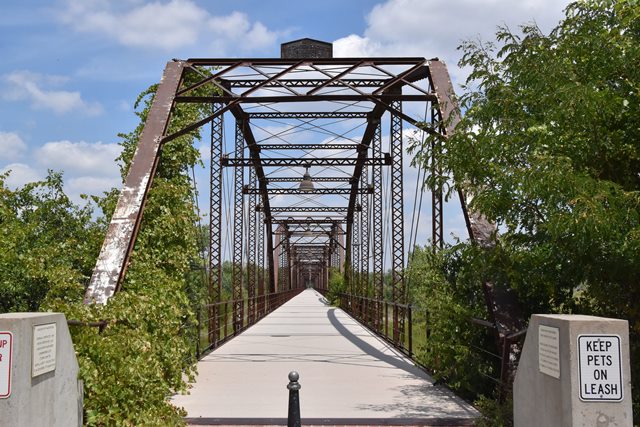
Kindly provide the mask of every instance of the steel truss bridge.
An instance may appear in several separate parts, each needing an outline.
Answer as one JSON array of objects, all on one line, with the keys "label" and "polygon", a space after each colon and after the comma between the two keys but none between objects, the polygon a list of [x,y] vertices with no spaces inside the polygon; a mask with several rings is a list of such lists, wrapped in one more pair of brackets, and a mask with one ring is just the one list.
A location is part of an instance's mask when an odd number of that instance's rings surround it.
[{"label": "steel truss bridge", "polygon": [[[210,124],[211,149],[210,156],[209,344],[215,347],[221,338],[221,298],[224,228],[231,224],[233,303],[229,307],[233,331],[239,331],[269,311],[270,295],[308,286],[327,290],[330,270],[341,271],[348,287],[348,309],[378,332],[383,328],[384,260],[390,263],[391,340],[402,348],[406,338],[405,237],[403,203],[403,165],[405,126],[434,136],[430,152],[437,153],[443,140],[450,134],[460,118],[446,66],[436,58],[303,58],[190,59],[168,61],[154,98],[85,297],[85,302],[103,304],[120,289],[143,215],[144,206],[164,144]],[[181,129],[169,132],[172,115],[180,103],[203,104],[210,113]],[[434,250],[443,245],[443,188],[430,188],[432,213],[431,233]],[[467,210],[465,194],[458,192],[470,237],[481,244],[494,229],[483,217]],[[427,173],[440,173],[436,156],[427,161]],[[233,149],[225,153],[225,133],[232,133]],[[223,185],[232,187],[231,197],[223,201]],[[227,203],[231,206],[230,216],[223,215]],[[385,241],[389,241],[390,253],[384,253]],[[233,181],[223,182],[223,177],[232,175]]]}]

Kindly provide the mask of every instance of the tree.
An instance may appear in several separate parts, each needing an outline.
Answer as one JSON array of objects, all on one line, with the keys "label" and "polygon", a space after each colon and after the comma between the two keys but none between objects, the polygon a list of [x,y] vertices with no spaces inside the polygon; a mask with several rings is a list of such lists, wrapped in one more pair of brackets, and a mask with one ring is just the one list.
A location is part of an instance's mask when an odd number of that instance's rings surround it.
[{"label": "tree", "polygon": [[50,171],[44,180],[27,184],[13,191],[4,185],[8,174],[0,175],[0,235],[2,235],[2,249],[0,253],[0,312],[27,311],[38,311],[43,300],[53,286],[60,288],[77,285],[88,277],[93,267],[104,229],[92,220],[92,207],[88,204],[81,208],[73,204],[64,193],[62,174]]},{"label": "tree", "polygon": [[[442,152],[443,176],[430,178],[434,180],[450,177],[467,192],[474,195],[472,206],[500,225],[501,236],[494,251],[485,251],[470,247],[463,250],[463,269],[467,280],[490,280],[497,285],[515,289],[527,312],[563,312],[584,313],[628,319],[630,324],[634,386],[639,387],[640,326],[640,66],[640,4],[631,0],[588,0],[570,4],[565,11],[566,16],[549,35],[544,35],[535,24],[524,25],[518,33],[503,27],[498,30],[496,43],[468,41],[461,46],[463,56],[460,65],[472,69],[461,100],[464,117]],[[639,400],[636,396],[634,413],[639,416]],[[428,155],[428,140],[420,156]]]}]

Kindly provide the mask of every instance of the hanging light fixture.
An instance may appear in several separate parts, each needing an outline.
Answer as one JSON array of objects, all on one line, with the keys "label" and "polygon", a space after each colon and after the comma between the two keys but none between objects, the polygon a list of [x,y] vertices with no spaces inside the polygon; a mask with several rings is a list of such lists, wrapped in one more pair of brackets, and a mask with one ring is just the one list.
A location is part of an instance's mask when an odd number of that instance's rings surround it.
[{"label": "hanging light fixture", "polygon": [[309,192],[314,190],[314,186],[313,182],[309,173],[309,168],[308,164],[305,168],[306,169],[302,179],[300,183],[299,188],[301,191]]},{"label": "hanging light fixture", "polygon": [[312,231],[310,226],[308,225],[304,231],[303,233],[303,237],[314,237],[314,233]]}]

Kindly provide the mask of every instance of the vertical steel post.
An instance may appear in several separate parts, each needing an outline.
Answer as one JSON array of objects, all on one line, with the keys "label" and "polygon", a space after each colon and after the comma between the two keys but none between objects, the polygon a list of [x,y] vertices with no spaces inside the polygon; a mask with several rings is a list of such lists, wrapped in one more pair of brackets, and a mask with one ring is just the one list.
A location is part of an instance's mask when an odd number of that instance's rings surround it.
[{"label": "vertical steel post", "polygon": [[360,225],[359,221],[360,217],[356,214],[353,219],[353,224],[351,228],[351,258],[352,256],[350,265],[347,265],[349,275],[351,279],[349,291],[350,297],[350,304],[349,308],[353,311],[355,308],[355,303],[354,296],[359,293],[360,259]]},{"label": "vertical steel post", "polygon": [[[360,275],[358,296],[364,297],[369,296],[369,194],[367,193],[361,195],[361,208],[359,213],[360,219],[360,231],[361,235],[360,240]],[[368,177],[368,167],[366,166],[362,169],[361,182],[361,187],[367,189],[369,188]],[[358,311],[362,312],[362,308]]]},{"label": "vertical steel post", "polygon": [[265,315],[265,303],[264,299],[265,291],[265,255],[264,257],[265,247],[264,243],[265,237],[265,225],[262,211],[257,212],[258,217],[257,232],[257,259],[258,281],[258,308],[257,306],[258,314],[258,319]]},{"label": "vertical steel post", "polygon": [[[443,190],[440,181],[441,174],[440,157],[442,146],[441,138],[433,137],[431,141],[431,152],[430,165],[432,177],[436,177],[436,184],[431,188],[432,202],[432,248],[434,252],[443,247]],[[433,127],[443,133],[445,132],[441,118],[441,114],[437,106],[431,103],[431,120]]]},{"label": "vertical steel post", "polygon": [[[256,316],[256,260],[256,236],[257,232],[256,227],[256,207],[258,194],[249,194],[247,212],[248,217],[247,238],[247,275],[248,315],[248,324],[254,324]],[[257,181],[254,166],[249,168],[249,176],[248,181],[253,188],[257,188]]]},{"label": "vertical steel post", "polygon": [[[399,115],[391,113],[390,148],[392,158],[391,179],[392,251],[392,298],[395,303],[393,317],[394,328],[393,335],[393,341],[400,344],[404,342],[405,307],[404,256],[404,227],[403,204],[403,166],[402,119]],[[392,101],[391,106],[397,111],[402,111],[402,101]]]},{"label": "vertical steel post", "polygon": [[[382,197],[382,167],[378,165],[373,166],[373,210],[372,214],[373,218],[373,236],[372,240],[373,258],[373,282],[375,306],[374,311],[376,329],[381,332],[382,320],[383,320],[381,302],[383,298],[383,276],[384,272],[383,267],[384,262],[383,241],[383,220]],[[373,155],[375,159],[381,156],[381,127],[379,122],[372,141],[373,149]]]},{"label": "vertical steel post", "polygon": [[286,282],[286,289],[291,291],[292,287],[292,264],[291,251],[290,238],[291,234],[287,226],[285,226],[286,230],[285,235],[285,254],[286,264],[285,268]]},{"label": "vertical steel post", "polygon": [[[244,170],[242,166],[237,166],[234,170],[234,207],[233,248],[233,275],[232,273],[233,287],[232,291],[234,303],[233,310],[233,316],[234,334],[242,329],[244,320],[243,287],[243,258],[242,254],[243,244],[243,202]],[[243,130],[244,126],[244,121],[236,121],[235,144],[235,156],[238,158],[244,158],[244,147],[245,143]]]},{"label": "vertical steel post", "polygon": [[[218,115],[211,123],[210,172],[210,224],[209,243],[210,247],[209,254],[209,285],[208,342],[215,347],[219,338],[219,307],[215,304],[220,303],[222,282],[222,220],[223,170],[221,161],[223,150],[223,115]],[[212,106],[213,114],[223,108],[223,104],[215,102]]]}]

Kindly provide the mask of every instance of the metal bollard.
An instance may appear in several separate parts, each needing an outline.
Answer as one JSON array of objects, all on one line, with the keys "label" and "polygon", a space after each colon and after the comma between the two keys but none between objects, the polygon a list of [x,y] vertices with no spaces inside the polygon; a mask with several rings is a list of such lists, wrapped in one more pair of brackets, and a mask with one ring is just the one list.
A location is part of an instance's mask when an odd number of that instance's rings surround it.
[{"label": "metal bollard", "polygon": [[301,417],[300,410],[299,391],[302,386],[298,383],[299,375],[296,371],[292,371],[288,374],[289,384],[286,386],[289,391],[288,418],[288,427],[301,427]]}]

